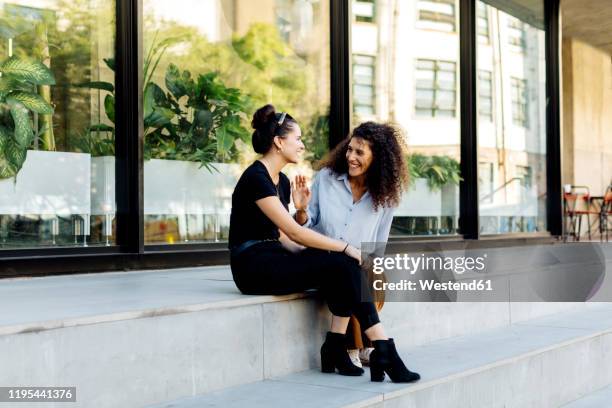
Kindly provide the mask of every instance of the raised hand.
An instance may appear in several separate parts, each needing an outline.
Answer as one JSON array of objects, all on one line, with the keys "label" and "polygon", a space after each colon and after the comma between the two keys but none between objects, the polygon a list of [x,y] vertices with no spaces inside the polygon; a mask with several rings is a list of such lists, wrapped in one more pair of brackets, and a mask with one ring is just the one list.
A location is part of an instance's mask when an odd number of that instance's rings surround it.
[{"label": "raised hand", "polygon": [[297,175],[294,180],[291,184],[292,198],[296,210],[306,210],[306,209],[311,198],[311,193],[306,181],[306,177],[301,175]]}]

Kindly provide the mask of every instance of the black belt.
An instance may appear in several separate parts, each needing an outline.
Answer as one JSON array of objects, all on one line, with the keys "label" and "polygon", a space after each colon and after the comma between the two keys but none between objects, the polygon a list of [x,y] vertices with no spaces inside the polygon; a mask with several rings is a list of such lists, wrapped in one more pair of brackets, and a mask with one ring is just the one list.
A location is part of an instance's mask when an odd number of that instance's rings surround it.
[{"label": "black belt", "polygon": [[246,250],[254,245],[261,243],[268,242],[276,242],[280,243],[281,242],[277,239],[266,239],[262,240],[252,240],[246,241],[238,245],[231,248],[230,249],[232,258],[233,257],[238,256]]}]

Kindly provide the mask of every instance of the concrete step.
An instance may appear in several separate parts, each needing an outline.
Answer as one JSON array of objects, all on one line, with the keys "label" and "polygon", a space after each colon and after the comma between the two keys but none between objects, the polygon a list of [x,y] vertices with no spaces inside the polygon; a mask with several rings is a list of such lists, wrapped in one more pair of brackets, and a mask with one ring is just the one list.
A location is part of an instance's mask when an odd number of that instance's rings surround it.
[{"label": "concrete step", "polygon": [[563,408],[604,408],[612,406],[612,386],[608,386],[583,396],[563,406]]},{"label": "concrete step", "polygon": [[[612,304],[594,304],[580,311],[540,318],[472,335],[442,340],[419,346],[402,348],[400,353],[410,368],[420,372],[422,379],[415,384],[394,384],[387,380],[383,384],[370,382],[368,372],[362,377],[348,377],[311,370],[273,378],[203,395],[198,395],[151,406],[155,408],[220,407],[228,408],[249,407],[397,407],[416,408],[463,407],[558,407],[583,395],[612,384]],[[586,398],[595,405],[574,405],[578,407],[610,407],[612,392],[607,388]]]},{"label": "concrete step", "polygon": [[596,391],[594,391],[577,399],[573,401],[568,404],[563,405],[563,408],[604,408],[608,407],[612,405],[612,386],[608,386]]},{"label": "concrete step", "polygon": [[[285,296],[244,296],[235,289],[228,266],[220,267],[78,275],[0,280],[0,362],[0,385],[77,386],[77,403],[69,406],[94,406],[98,407],[141,406],[279,377],[318,367],[319,361],[318,351],[329,324],[329,314],[321,301],[310,293]],[[501,303],[387,303],[381,315],[388,331],[402,347],[414,347],[440,340],[507,326],[543,315],[585,308],[584,304],[562,303]]]}]

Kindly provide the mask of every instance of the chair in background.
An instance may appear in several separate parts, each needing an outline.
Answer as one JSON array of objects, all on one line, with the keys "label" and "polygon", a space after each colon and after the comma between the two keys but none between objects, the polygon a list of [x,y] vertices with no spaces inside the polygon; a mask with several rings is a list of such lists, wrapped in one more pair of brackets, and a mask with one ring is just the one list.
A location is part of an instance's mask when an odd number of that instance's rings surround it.
[{"label": "chair in background", "polygon": [[572,185],[570,192],[564,192],[564,213],[565,223],[564,240],[567,241],[568,237],[573,236],[575,241],[579,241],[582,228],[582,220],[585,215],[587,219],[587,231],[589,240],[591,240],[591,215],[596,218],[601,216],[600,211],[595,211],[591,209],[590,191],[588,186],[576,186]]},{"label": "chair in background", "polygon": [[607,243],[609,240],[609,232],[611,228],[610,224],[610,220],[612,217],[612,181],[609,186],[608,186],[604,195],[603,200],[600,211],[600,217],[599,219],[600,223],[600,227],[601,239],[602,241],[605,232],[605,238]]}]

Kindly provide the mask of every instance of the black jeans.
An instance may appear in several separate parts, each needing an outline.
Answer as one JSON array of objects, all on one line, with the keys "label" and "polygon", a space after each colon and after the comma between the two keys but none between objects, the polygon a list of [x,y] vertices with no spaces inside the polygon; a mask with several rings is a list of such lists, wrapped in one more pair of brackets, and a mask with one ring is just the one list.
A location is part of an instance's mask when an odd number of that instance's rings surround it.
[{"label": "black jeans", "polygon": [[287,250],[278,242],[264,242],[253,246],[231,259],[231,268],[234,280],[239,290],[244,294],[257,295],[281,295],[299,292],[309,289],[318,289],[323,295],[332,314],[342,317],[356,316],[363,330],[380,322],[377,311],[371,300],[371,294],[367,286],[367,279],[357,261],[341,253],[308,248],[298,254],[294,254]]}]

